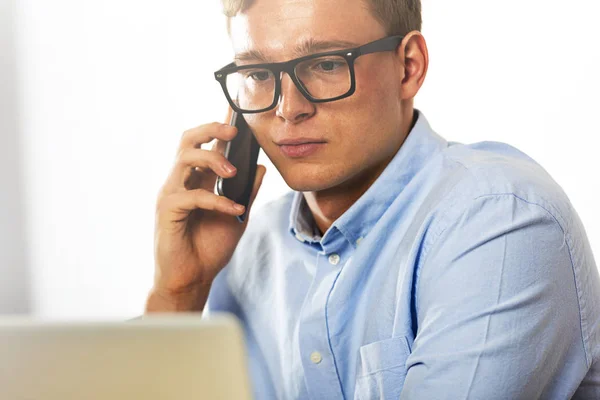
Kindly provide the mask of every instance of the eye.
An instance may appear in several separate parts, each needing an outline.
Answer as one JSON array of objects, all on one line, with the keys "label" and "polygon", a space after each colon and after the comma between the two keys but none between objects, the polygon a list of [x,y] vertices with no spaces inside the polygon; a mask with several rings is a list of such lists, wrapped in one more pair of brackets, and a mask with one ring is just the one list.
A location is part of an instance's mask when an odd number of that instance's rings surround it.
[{"label": "eye", "polygon": [[268,71],[257,71],[253,72],[248,72],[247,76],[256,81],[265,81],[269,79],[270,75]]},{"label": "eye", "polygon": [[342,66],[344,63],[336,61],[326,60],[325,61],[321,61],[314,65],[314,68],[321,71],[326,72],[330,72],[334,71]]}]

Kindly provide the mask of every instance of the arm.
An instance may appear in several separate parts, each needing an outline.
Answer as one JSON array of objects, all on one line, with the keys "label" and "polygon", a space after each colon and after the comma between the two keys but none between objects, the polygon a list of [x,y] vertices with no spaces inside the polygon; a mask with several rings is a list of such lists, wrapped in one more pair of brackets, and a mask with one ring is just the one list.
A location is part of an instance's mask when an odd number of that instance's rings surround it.
[{"label": "arm", "polygon": [[162,293],[154,288],[151,290],[146,303],[146,313],[161,312],[176,312],[180,311],[199,312],[203,310],[205,306],[211,288],[211,284],[207,284],[203,285],[199,285],[178,293],[176,295],[172,294]]},{"label": "arm", "polygon": [[433,398],[438,399],[538,399],[554,386],[566,363],[576,361],[570,368],[586,368],[586,362],[583,350],[578,299],[570,253],[561,227],[550,213],[542,207],[509,194],[479,197],[441,233],[425,256],[416,289],[416,308],[419,328],[407,364],[408,370],[401,399]]}]

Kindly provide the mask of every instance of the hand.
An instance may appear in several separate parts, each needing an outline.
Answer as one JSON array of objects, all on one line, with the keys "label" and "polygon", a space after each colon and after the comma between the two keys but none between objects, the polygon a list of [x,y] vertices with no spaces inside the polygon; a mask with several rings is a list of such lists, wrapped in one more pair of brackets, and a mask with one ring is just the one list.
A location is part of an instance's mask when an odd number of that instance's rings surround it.
[{"label": "hand", "polygon": [[[160,297],[162,304],[169,301],[181,303],[181,298],[193,308],[203,308],[205,300],[194,298],[208,295],[208,290],[213,280],[218,273],[229,261],[248,223],[248,217],[242,225],[235,217],[243,214],[244,208],[227,198],[213,194],[217,176],[228,178],[235,176],[236,170],[223,155],[227,140],[231,141],[237,135],[237,129],[227,124],[213,123],[188,130],[183,134],[176,162],[158,197],[156,212],[155,241],[155,282],[149,298]],[[259,164],[249,206],[251,207],[267,169]],[[217,139],[212,150],[202,150],[200,146],[211,141]],[[177,309],[189,307],[180,303]]]}]

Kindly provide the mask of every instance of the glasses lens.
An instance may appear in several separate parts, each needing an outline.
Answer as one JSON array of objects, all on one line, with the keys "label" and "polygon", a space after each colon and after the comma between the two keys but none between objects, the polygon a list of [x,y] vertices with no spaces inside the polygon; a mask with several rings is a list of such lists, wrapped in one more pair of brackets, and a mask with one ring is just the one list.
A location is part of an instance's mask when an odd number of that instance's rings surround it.
[{"label": "glasses lens", "polygon": [[257,111],[268,107],[273,103],[275,95],[275,79],[272,72],[267,69],[247,68],[227,75],[226,84],[228,92],[230,97],[240,109],[250,111]]},{"label": "glasses lens", "polygon": [[298,78],[313,98],[324,100],[331,99],[345,94],[351,89],[351,81],[350,68],[345,58],[341,56],[325,56],[307,60],[297,65],[295,71]]}]

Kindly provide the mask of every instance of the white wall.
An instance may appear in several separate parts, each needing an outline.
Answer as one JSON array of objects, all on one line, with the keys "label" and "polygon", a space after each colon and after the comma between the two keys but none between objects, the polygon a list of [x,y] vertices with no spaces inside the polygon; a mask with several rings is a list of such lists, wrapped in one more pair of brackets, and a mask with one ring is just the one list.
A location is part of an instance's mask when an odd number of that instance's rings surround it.
[{"label": "white wall", "polygon": [[[169,171],[181,133],[186,129],[223,118],[226,104],[211,72],[229,62],[230,52],[217,1],[177,0],[170,2],[131,0],[54,0],[19,0],[17,12],[17,60],[22,81],[19,89],[26,189],[25,198],[35,314],[49,318],[125,318],[141,312],[153,275],[153,213],[156,193]],[[600,170],[600,162],[594,153],[600,129],[600,120],[593,116],[598,108],[600,62],[597,49],[600,27],[593,20],[595,1],[509,0],[502,2],[424,0],[424,32],[430,47],[431,62],[428,79],[416,102],[439,133],[451,140],[466,142],[493,140],[505,141],[527,152],[547,168],[568,193],[585,224],[596,254],[600,254],[600,216],[595,203],[600,187],[593,173]],[[288,190],[270,165],[257,206]]]},{"label": "white wall", "polygon": [[30,297],[30,276],[28,267],[22,203],[23,199],[21,165],[20,134],[17,111],[17,69],[15,59],[14,32],[14,0],[0,0],[0,314],[29,313],[31,304]]}]

